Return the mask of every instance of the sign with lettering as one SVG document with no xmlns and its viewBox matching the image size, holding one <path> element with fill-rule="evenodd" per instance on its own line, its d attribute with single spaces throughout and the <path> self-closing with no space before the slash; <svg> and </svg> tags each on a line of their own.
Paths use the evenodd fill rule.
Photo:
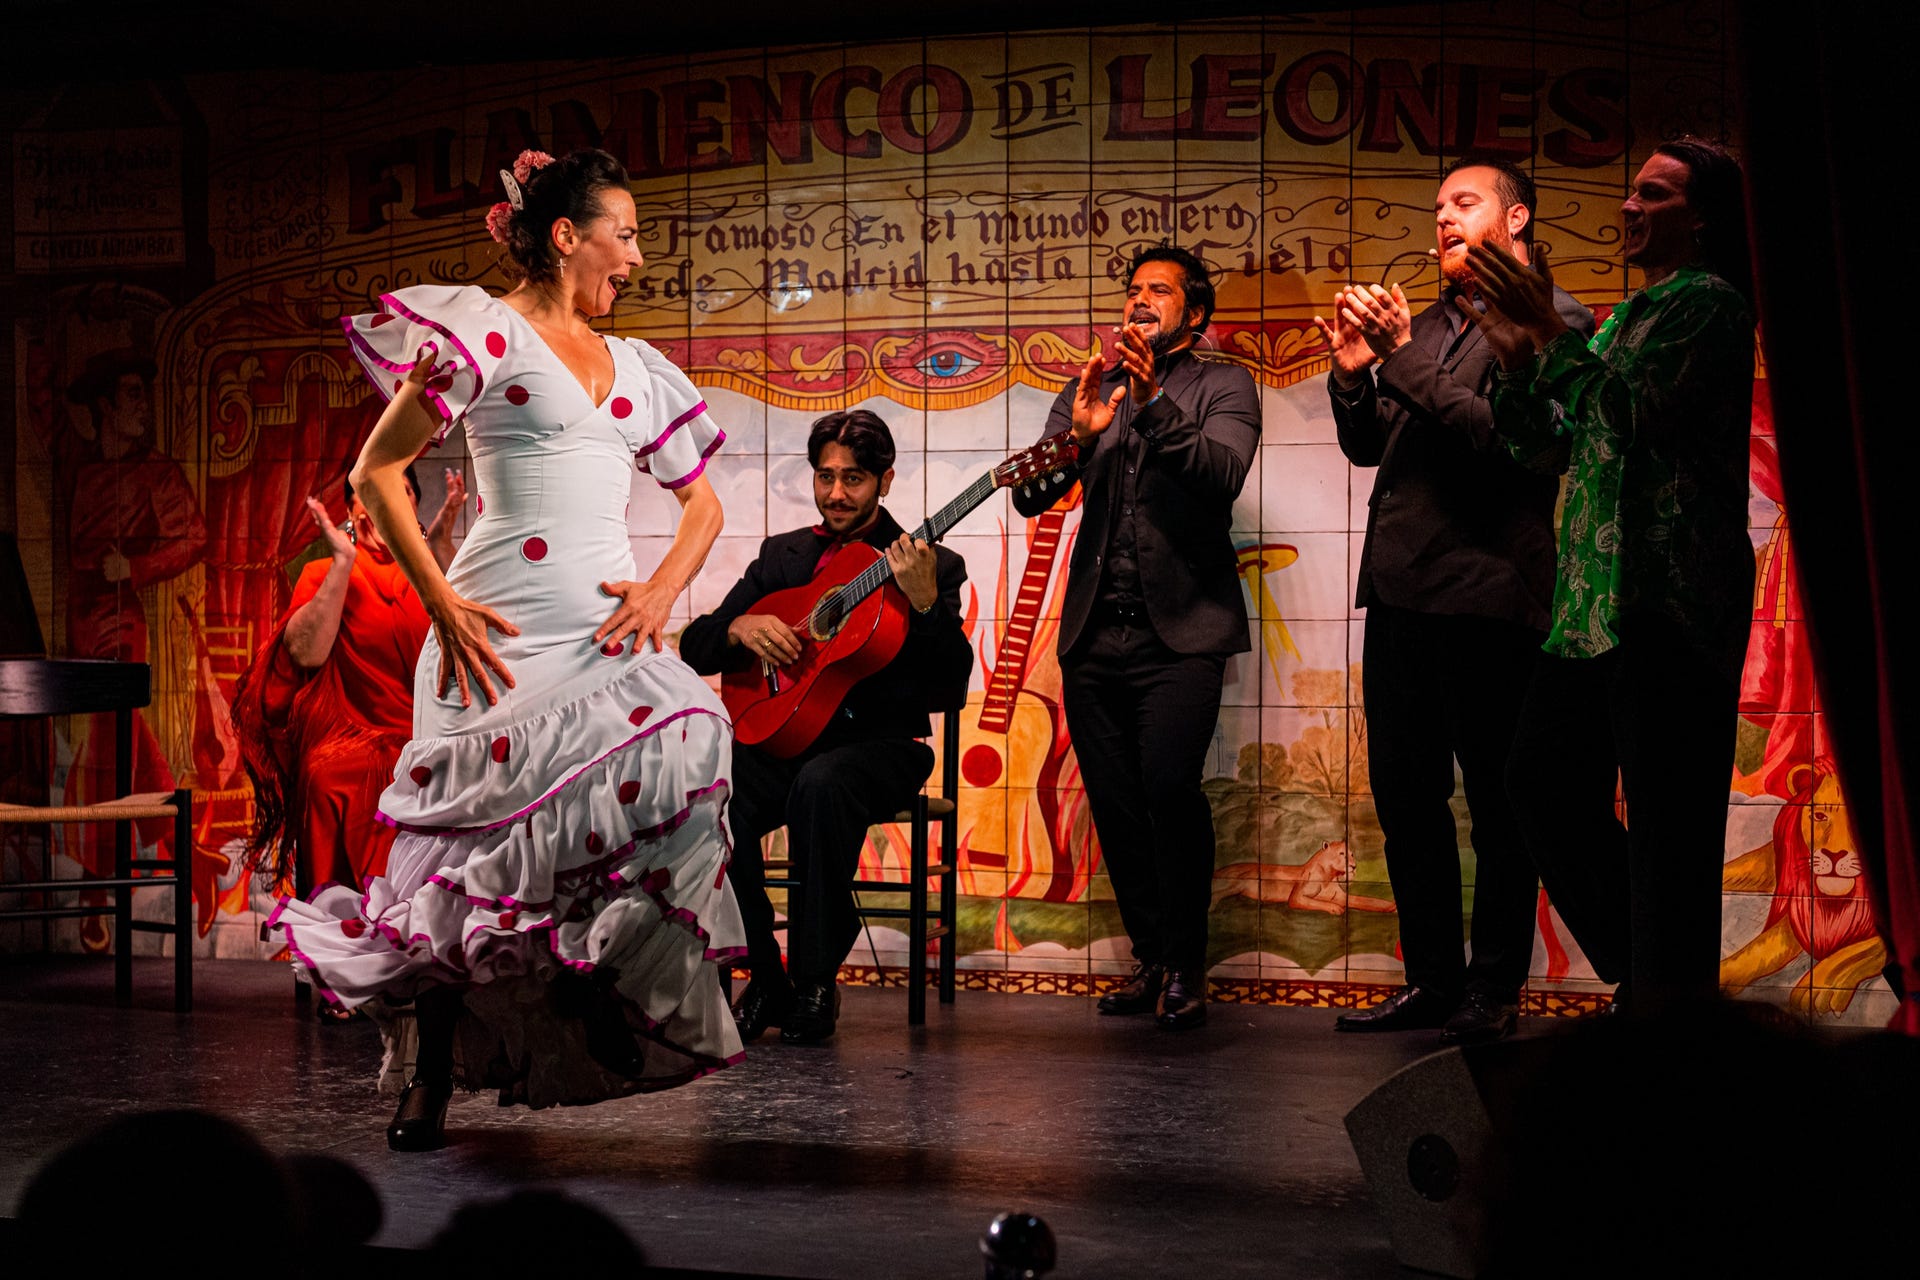
<svg viewBox="0 0 1920 1280">
<path fill-rule="evenodd" d="M 14 138 L 14 213 L 16 270 L 25 274 L 179 265 L 187 256 L 183 211 L 183 160 L 180 130 L 162 126 L 86 132 L 20 132 Z"/>
</svg>

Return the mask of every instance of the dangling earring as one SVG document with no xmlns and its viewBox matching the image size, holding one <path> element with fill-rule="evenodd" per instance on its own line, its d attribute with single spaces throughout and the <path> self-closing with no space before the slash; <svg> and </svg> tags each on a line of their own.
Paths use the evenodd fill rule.
<svg viewBox="0 0 1920 1280">
<path fill-rule="evenodd" d="M 358 541 L 357 523 L 349 516 L 349 522 L 346 530 L 350 543 L 356 546 Z"/>
</svg>

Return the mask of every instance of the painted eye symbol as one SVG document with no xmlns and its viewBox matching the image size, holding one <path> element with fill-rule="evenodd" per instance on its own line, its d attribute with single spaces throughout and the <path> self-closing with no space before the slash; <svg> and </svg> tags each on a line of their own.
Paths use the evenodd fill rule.
<svg viewBox="0 0 1920 1280">
<path fill-rule="evenodd" d="M 980 367 L 983 362 L 979 358 L 971 356 L 955 347 L 933 348 L 916 360 L 913 367 L 924 376 L 930 379 L 947 380 L 965 377 Z"/>
</svg>

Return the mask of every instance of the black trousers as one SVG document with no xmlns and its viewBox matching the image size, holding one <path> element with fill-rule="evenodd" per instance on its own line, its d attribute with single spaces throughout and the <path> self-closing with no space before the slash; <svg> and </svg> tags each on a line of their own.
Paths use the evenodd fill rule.
<svg viewBox="0 0 1920 1280">
<path fill-rule="evenodd" d="M 1162 964 L 1195 973 L 1204 972 L 1216 844 L 1210 806 L 1201 785 L 1206 753 L 1216 729 L 1226 656 L 1181 654 L 1165 647 L 1145 620 L 1099 619 L 1061 661 L 1064 709 L 1108 874 L 1137 962 Z"/>
<path fill-rule="evenodd" d="M 1531 671 L 1544 636 L 1518 624 L 1489 618 L 1431 614 L 1369 604 L 1363 642 L 1363 680 L 1371 785 L 1397 911 L 1406 982 L 1458 996 L 1470 982 L 1511 1000 L 1527 978 L 1531 958 L 1538 881 L 1508 798 L 1505 772 Z M 1461 863 L 1452 800 L 1456 759 L 1465 789 L 1476 861 L 1470 965 L 1463 955 Z"/>
<path fill-rule="evenodd" d="M 1508 770 L 1508 784 L 1528 847 L 1552 901 L 1601 980 L 1628 983 L 1637 1006 L 1711 997 L 1717 991 L 1721 932 L 1721 885 L 1729 784 L 1737 724 L 1738 685 L 1662 618 L 1623 622 L 1619 646 L 1595 659 L 1540 657 L 1535 666 Z M 1616 774 L 1627 803 L 1627 826 L 1619 822 L 1614 806 Z"/>
<path fill-rule="evenodd" d="M 783 761 L 749 746 L 735 746 L 729 816 L 734 845 L 728 872 L 742 915 L 749 947 L 748 964 L 755 979 L 778 980 L 782 969 L 761 845 L 762 837 L 783 826 L 787 828 L 789 857 L 800 886 L 789 895 L 788 970 L 795 983 L 831 983 L 860 933 L 851 887 L 868 825 L 907 806 L 932 772 L 934 751 L 926 744 L 908 739 L 865 742 L 831 747 Z"/>
</svg>

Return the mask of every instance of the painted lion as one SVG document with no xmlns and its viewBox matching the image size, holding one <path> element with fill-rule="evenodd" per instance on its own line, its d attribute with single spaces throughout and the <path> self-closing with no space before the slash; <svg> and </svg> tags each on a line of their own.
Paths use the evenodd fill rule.
<svg viewBox="0 0 1920 1280">
<path fill-rule="evenodd" d="M 1858 851 L 1840 783 L 1831 761 L 1823 756 L 1811 765 L 1797 765 L 1788 773 L 1789 799 L 1774 822 L 1773 840 L 1726 864 L 1722 887 L 1735 891 L 1773 891 L 1767 920 L 1759 934 L 1722 961 L 1721 985 L 1730 994 L 1783 969 L 1805 954 L 1814 964 L 1792 989 L 1790 1005 L 1800 1011 L 1839 1013 L 1848 1007 L 1858 987 L 1879 975 L 1888 956 L 1876 932 Z"/>
</svg>

